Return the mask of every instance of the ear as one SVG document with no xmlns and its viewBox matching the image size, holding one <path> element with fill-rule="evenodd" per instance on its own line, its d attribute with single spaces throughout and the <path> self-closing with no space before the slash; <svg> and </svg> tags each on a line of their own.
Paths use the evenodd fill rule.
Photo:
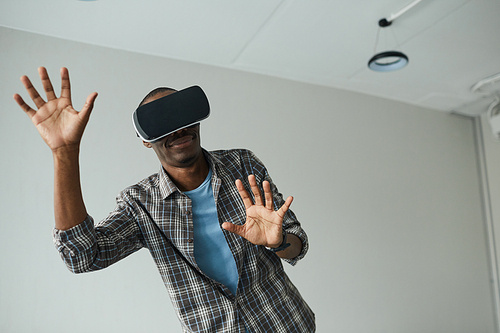
<svg viewBox="0 0 500 333">
<path fill-rule="evenodd" d="M 152 148 L 152 147 L 151 143 L 143 141 L 143 145 L 148 148 Z"/>
</svg>

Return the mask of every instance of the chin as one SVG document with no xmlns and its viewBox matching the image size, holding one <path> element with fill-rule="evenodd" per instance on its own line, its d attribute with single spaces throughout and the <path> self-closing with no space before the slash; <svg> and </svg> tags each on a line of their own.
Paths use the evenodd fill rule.
<svg viewBox="0 0 500 333">
<path fill-rule="evenodd" d="M 193 164 L 196 160 L 196 156 L 187 156 L 189 157 L 185 157 L 179 160 L 179 163 L 183 165 L 189 165 Z"/>
<path fill-rule="evenodd" d="M 201 150 L 188 154 L 185 155 L 183 154 L 180 156 L 178 156 L 177 162 L 181 165 L 185 166 L 189 166 L 195 163 L 198 159 L 202 153 Z"/>
</svg>

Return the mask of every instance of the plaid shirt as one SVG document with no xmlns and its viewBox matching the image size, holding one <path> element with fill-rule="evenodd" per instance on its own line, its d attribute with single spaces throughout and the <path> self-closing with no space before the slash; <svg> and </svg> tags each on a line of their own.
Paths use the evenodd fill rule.
<svg viewBox="0 0 500 333">
<path fill-rule="evenodd" d="M 102 269 L 144 247 L 149 250 L 157 266 L 168 291 L 184 332 L 244 332 L 244 325 L 251 332 L 315 332 L 314 315 L 284 271 L 280 258 L 263 246 L 254 245 L 243 238 L 222 229 L 235 260 L 239 277 L 237 294 L 233 295 L 227 287 L 205 275 L 196 264 L 194 253 L 192 209 L 190 199 L 177 189 L 162 167 L 159 172 L 126 189 L 119 194 L 115 210 L 105 219 L 95 226 L 90 216 L 82 223 L 67 231 L 54 230 L 54 242 L 69 270 L 75 273 L 87 272 Z M 271 183 L 275 210 L 285 203 L 262 163 L 252 152 L 245 150 L 203 151 L 214 173 L 211 180 L 220 224 L 226 221 L 242 225 L 246 219 L 246 210 L 234 183 L 236 179 L 241 179 L 251 196 L 247 175 L 254 174 L 259 185 L 265 179 Z M 307 237 L 293 213 L 290 209 L 285 215 L 283 226 L 286 231 L 299 237 L 303 243 L 302 252 L 294 259 L 283 259 L 293 265 L 305 255 L 308 249 Z"/>
</svg>

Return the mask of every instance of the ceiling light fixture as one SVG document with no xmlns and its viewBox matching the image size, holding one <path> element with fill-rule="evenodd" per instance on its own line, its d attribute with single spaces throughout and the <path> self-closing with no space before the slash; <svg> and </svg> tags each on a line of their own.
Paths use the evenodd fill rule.
<svg viewBox="0 0 500 333">
<path fill-rule="evenodd" d="M 481 90 L 482 87 L 495 84 L 498 81 L 500 81 L 500 73 L 498 73 L 491 76 L 485 78 L 479 81 L 470 88 L 471 92 L 476 93 L 484 94 L 486 93 Z"/>
<path fill-rule="evenodd" d="M 470 89 L 471 92 L 479 94 L 484 98 L 488 99 L 493 98 L 492 102 L 489 106 L 486 113 L 486 118 L 491 128 L 493 136 L 496 141 L 500 142 L 500 87 L 496 83 L 500 81 L 500 73 L 498 73 L 482 79 L 473 85 Z"/>
<path fill-rule="evenodd" d="M 374 51 L 375 55 L 370 59 L 368 63 L 368 67 L 374 71 L 383 72 L 395 71 L 404 67 L 408 64 L 409 60 L 407 56 L 403 53 L 399 51 L 395 51 L 393 50 L 376 53 L 381 27 L 382 28 L 390 27 L 393 21 L 398 17 L 405 13 L 416 5 L 423 0 L 416 0 L 401 9 L 387 18 L 384 18 L 378 21 L 379 26 Z M 393 34 L 397 44 L 399 45 L 395 36 L 393 32 Z"/>
</svg>

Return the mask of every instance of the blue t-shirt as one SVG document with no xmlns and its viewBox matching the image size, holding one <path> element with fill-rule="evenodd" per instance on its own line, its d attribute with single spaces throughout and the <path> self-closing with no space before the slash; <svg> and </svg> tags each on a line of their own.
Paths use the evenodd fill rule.
<svg viewBox="0 0 500 333">
<path fill-rule="evenodd" d="M 207 177 L 203 183 L 197 188 L 191 191 L 183 192 L 192 200 L 192 205 L 194 229 L 194 253 L 197 264 L 204 273 L 211 278 L 223 284 L 230 289 L 234 296 L 236 294 L 238 279 L 238 274 L 235 261 L 219 223 L 211 182 L 212 174 L 211 168 Z"/>
</svg>

